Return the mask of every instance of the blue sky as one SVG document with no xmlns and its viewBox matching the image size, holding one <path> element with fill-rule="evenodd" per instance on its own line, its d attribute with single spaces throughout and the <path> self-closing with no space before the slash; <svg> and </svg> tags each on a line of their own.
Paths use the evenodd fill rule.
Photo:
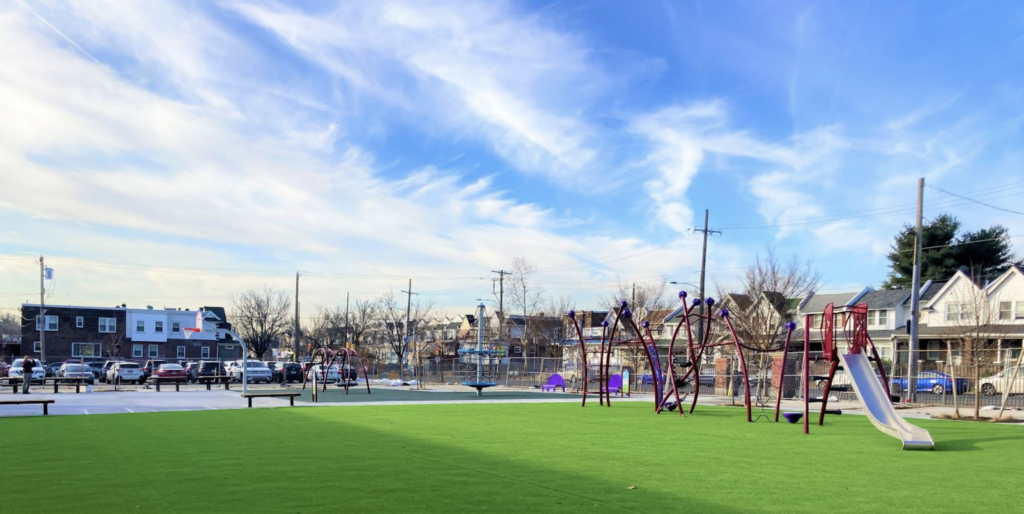
<svg viewBox="0 0 1024 514">
<path fill-rule="evenodd" d="M 285 2 L 0 1 L 0 181 L 0 309 L 37 299 L 38 271 L 31 255 L 44 254 L 57 272 L 49 301 L 61 304 L 227 304 L 234 293 L 264 285 L 290 290 L 296 271 L 304 271 L 305 304 L 343 304 L 346 290 L 361 299 L 404 288 L 408 277 L 435 305 L 459 309 L 491 294 L 490 271 L 523 256 L 538 267 L 537 285 L 549 297 L 569 296 L 584 309 L 625 282 L 698 279 L 700 238 L 689 230 L 711 209 L 711 226 L 723 232 L 709 243 L 709 281 L 728 287 L 765 248 L 814 261 L 829 291 L 876 286 L 885 279 L 891 237 L 913 218 L 916 180 L 1012 210 L 1024 196 L 1024 7 L 1018 2 L 932 2 L 320 2 L 308 11 Z M 951 212 L 972 230 L 999 223 L 1010 229 L 1018 255 L 1024 254 L 1024 216 L 991 209 L 927 189 L 925 217 Z"/>
</svg>

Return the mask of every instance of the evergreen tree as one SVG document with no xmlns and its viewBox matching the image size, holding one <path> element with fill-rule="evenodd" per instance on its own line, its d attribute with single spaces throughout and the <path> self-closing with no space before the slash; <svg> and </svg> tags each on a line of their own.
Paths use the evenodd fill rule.
<svg viewBox="0 0 1024 514">
<path fill-rule="evenodd" d="M 984 279 L 991 279 L 1005 271 L 1012 264 L 1014 257 L 1011 251 L 1011 244 L 1007 228 L 997 225 L 976 231 L 960 233 L 961 223 L 949 214 L 943 214 L 923 225 L 921 282 L 929 280 L 947 280 L 962 266 L 971 269 L 974 275 Z M 885 289 L 908 289 L 912 284 L 914 237 L 914 226 L 906 225 L 896 237 L 892 250 L 888 256 L 892 269 L 886 282 L 881 285 Z"/>
</svg>

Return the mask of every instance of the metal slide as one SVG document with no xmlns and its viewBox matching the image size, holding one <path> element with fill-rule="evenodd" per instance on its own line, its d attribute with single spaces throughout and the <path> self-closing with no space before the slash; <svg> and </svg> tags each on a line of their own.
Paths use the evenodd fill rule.
<svg viewBox="0 0 1024 514">
<path fill-rule="evenodd" d="M 908 423 L 897 413 L 867 358 L 864 354 L 840 354 L 847 374 L 850 378 L 859 399 L 873 425 L 879 430 L 902 441 L 904 450 L 934 450 L 934 443 L 928 431 Z"/>
</svg>

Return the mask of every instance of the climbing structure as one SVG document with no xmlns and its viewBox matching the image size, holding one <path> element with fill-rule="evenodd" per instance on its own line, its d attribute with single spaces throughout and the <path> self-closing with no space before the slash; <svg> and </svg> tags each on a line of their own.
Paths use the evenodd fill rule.
<svg viewBox="0 0 1024 514">
<path fill-rule="evenodd" d="M 312 402 L 318 401 L 317 393 L 320 386 L 316 369 L 323 369 L 322 389 L 326 392 L 327 382 L 327 375 L 332 365 L 338 365 L 342 375 L 339 382 L 343 387 L 347 395 L 351 384 L 347 371 L 351 369 L 361 369 L 368 394 L 371 394 L 368 376 L 364 365 L 356 350 L 348 348 L 342 348 L 336 351 L 328 348 L 318 348 L 312 353 L 309 367 L 303 378 L 303 389 L 304 391 L 308 382 L 312 381 Z M 355 367 L 358 362 L 359 368 Z"/>
<path fill-rule="evenodd" d="M 489 359 L 492 355 L 504 353 L 499 350 L 492 350 L 484 349 L 483 345 L 484 337 L 484 320 L 485 308 L 483 303 L 478 304 L 478 315 L 477 320 L 478 330 L 477 347 L 474 349 L 459 349 L 457 353 L 462 354 L 477 355 L 477 362 L 476 377 L 475 381 L 466 381 L 461 384 L 465 386 L 475 388 L 477 392 L 477 396 L 482 396 L 482 389 L 498 385 L 497 383 L 485 381 L 483 377 L 483 364 L 485 356 Z"/>
</svg>

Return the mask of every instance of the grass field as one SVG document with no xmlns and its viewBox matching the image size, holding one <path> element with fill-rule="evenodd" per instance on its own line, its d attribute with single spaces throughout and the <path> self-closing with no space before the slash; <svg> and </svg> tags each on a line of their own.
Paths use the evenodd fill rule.
<svg viewBox="0 0 1024 514">
<path fill-rule="evenodd" d="M 567 404 L 469 404 L 256 409 L 136 414 L 0 418 L 0 455 L 8 472 L 0 484 L 2 512 L 145 512 L 162 513 L 265 512 L 286 513 L 351 512 L 368 514 L 402 512 L 819 512 L 1020 512 L 1024 503 L 1018 484 L 1024 455 L 1024 427 L 922 420 L 914 422 L 930 430 L 938 444 L 935 452 L 903 452 L 898 441 L 876 431 L 863 416 L 839 416 L 804 437 L 798 424 L 743 423 L 740 409 L 705 407 L 683 420 L 675 414 L 655 416 L 647 403 L 618 402 L 613 408 Z"/>
</svg>

